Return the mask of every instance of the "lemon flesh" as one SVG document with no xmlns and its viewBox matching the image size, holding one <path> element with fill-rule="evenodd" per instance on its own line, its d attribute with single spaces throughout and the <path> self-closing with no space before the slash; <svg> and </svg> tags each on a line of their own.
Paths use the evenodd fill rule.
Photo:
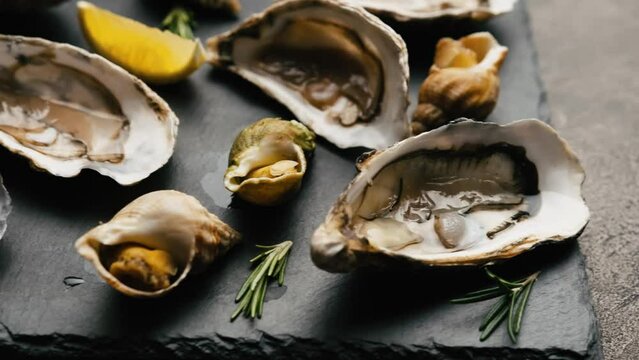
<svg viewBox="0 0 639 360">
<path fill-rule="evenodd" d="M 178 81 L 186 77 L 198 68 L 206 59 L 204 50 L 199 40 L 190 40 L 182 38 L 170 32 L 150 27 L 128 18 L 118 15 L 87 2 L 81 1 L 77 3 L 79 19 L 86 39 L 97 52 L 144 80 L 153 83 L 169 83 Z"/>
</svg>

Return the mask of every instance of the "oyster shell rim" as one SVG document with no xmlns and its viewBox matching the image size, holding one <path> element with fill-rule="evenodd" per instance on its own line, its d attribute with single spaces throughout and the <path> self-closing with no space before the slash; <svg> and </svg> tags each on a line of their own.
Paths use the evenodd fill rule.
<svg viewBox="0 0 639 360">
<path fill-rule="evenodd" d="M 497 16 L 511 12 L 519 0 L 499 0 L 504 2 L 501 7 L 494 8 L 493 6 L 485 7 L 481 7 L 473 9 L 447 9 L 429 12 L 402 12 L 386 9 L 373 7 L 372 5 L 365 5 L 362 1 L 342 0 L 349 4 L 363 7 L 377 16 L 384 18 L 390 18 L 400 23 L 413 22 L 427 22 L 450 18 L 455 19 L 469 19 L 473 21 L 485 21 Z"/>
<path fill-rule="evenodd" d="M 533 249 L 538 246 L 574 239 L 580 236 L 589 222 L 590 211 L 585 201 L 583 190 L 583 185 L 586 179 L 586 175 L 583 166 L 570 145 L 558 132 L 545 122 L 533 118 L 517 120 L 504 125 L 487 122 L 482 122 L 461 118 L 442 127 L 413 136 L 398 143 L 382 151 L 375 151 L 362 154 L 363 159 L 357 161 L 357 167 L 359 172 L 341 193 L 323 221 L 314 232 L 311 239 L 311 258 L 317 267 L 330 272 L 349 272 L 362 265 L 385 265 L 390 259 L 414 265 L 431 267 L 438 266 L 444 267 L 459 266 L 476 266 L 509 259 Z M 579 184 L 579 195 L 586 211 L 584 220 L 580 222 L 581 226 L 568 236 L 556 235 L 541 239 L 537 237 L 529 237 L 516 240 L 494 251 L 485 253 L 480 258 L 467 255 L 448 258 L 432 259 L 420 259 L 386 249 L 375 247 L 368 243 L 364 244 L 359 237 L 344 234 L 341 230 L 352 215 L 348 213 L 349 205 L 346 198 L 356 181 L 361 181 L 365 170 L 383 154 L 387 151 L 396 149 L 407 142 L 416 142 L 434 132 L 442 132 L 451 127 L 469 123 L 481 126 L 500 127 L 518 126 L 525 122 L 535 123 L 556 138 L 567 158 L 581 176 L 581 180 Z"/>
<path fill-rule="evenodd" d="M 82 158 L 76 158 L 68 160 L 53 158 L 57 161 L 68 163 L 80 161 L 79 165 L 70 166 L 68 173 L 64 174 L 49 168 L 44 161 L 40 161 L 29 155 L 33 150 L 21 145 L 13 146 L 5 139 L 5 135 L 12 140 L 13 136 L 0 131 L 0 145 L 9 151 L 20 156 L 25 159 L 34 167 L 55 176 L 66 178 L 71 178 L 79 176 L 83 169 L 90 169 L 100 174 L 111 178 L 121 185 L 127 186 L 137 184 L 168 163 L 174 152 L 179 128 L 179 120 L 168 104 L 162 98 L 140 79 L 123 68 L 100 55 L 71 44 L 57 42 L 39 37 L 32 37 L 17 35 L 0 34 L 0 42 L 5 42 L 9 44 L 25 44 L 29 46 L 37 46 L 64 52 L 70 56 L 87 60 L 92 68 L 96 66 L 102 71 L 118 73 L 122 76 L 131 80 L 131 84 L 136 88 L 156 117 L 158 122 L 165 123 L 167 130 L 170 135 L 168 143 L 168 156 L 158 161 L 151 172 L 144 172 L 137 176 L 131 176 L 126 173 L 122 173 L 110 170 L 100 166 L 101 162 Z M 53 157 L 43 154 L 44 159 Z"/>
<path fill-rule="evenodd" d="M 225 69 L 239 76 L 257 87 L 268 96 L 285 106 L 299 121 L 330 143 L 342 149 L 347 149 L 361 147 L 372 149 L 383 148 L 410 136 L 410 118 L 408 114 L 408 108 L 410 104 L 409 93 L 409 83 L 410 75 L 407 45 L 399 34 L 379 18 L 362 7 L 350 4 L 342 0 L 278 0 L 261 12 L 252 15 L 230 29 L 207 39 L 206 46 L 210 54 L 208 61 L 211 65 Z M 293 6 L 319 6 L 329 5 L 338 11 L 346 11 L 362 19 L 367 25 L 375 27 L 388 36 L 395 47 L 398 55 L 398 65 L 403 78 L 399 81 L 401 92 L 404 96 L 387 95 L 388 85 L 384 84 L 384 94 L 381 100 L 381 105 L 389 101 L 402 101 L 398 106 L 402 114 L 386 114 L 395 119 L 390 122 L 402 123 L 402 133 L 400 137 L 393 136 L 392 140 L 373 145 L 373 141 L 366 144 L 360 142 L 354 143 L 336 139 L 326 131 L 319 131 L 312 121 L 307 121 L 303 107 L 311 105 L 305 104 L 298 104 L 287 99 L 283 101 L 277 94 L 277 90 L 263 84 L 258 76 L 254 75 L 252 71 L 246 71 L 220 53 L 219 46 L 221 41 L 231 38 L 247 28 L 251 28 L 269 20 L 273 13 L 281 12 Z M 371 124 L 383 122 L 379 113 L 374 118 L 363 124 L 367 126 Z M 384 82 L 389 79 L 384 73 Z"/>
</svg>

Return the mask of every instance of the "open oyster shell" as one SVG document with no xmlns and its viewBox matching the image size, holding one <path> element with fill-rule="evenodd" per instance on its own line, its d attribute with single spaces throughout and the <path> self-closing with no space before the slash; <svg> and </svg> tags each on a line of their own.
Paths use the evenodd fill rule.
<svg viewBox="0 0 639 360">
<path fill-rule="evenodd" d="M 289 121 L 273 118 L 265 118 L 242 130 L 235 140 L 229 155 L 229 166 L 225 174 L 224 181 L 225 186 L 228 190 L 237 194 L 246 201 L 259 205 L 269 206 L 278 204 L 292 196 L 300 187 L 302 180 L 307 168 L 307 161 L 306 156 L 311 154 L 315 148 L 315 134 L 299 122 L 295 121 Z"/>
<path fill-rule="evenodd" d="M 471 118 L 475 120 L 484 120 L 495 108 L 499 94 L 500 84 L 498 72 L 508 53 L 508 48 L 500 45 L 489 32 L 478 32 L 455 40 L 448 38 L 441 39 L 437 44 L 434 62 L 429 71 L 429 75 L 420 87 L 419 98 L 419 103 L 413 115 L 411 126 L 412 133 L 416 134 L 436 128 L 461 117 Z"/>
<path fill-rule="evenodd" d="M 334 272 L 347 272 L 360 265 L 372 264 L 376 265 L 399 261 L 431 266 L 476 265 L 515 256 L 545 242 L 555 242 L 579 236 L 588 221 L 589 211 L 582 197 L 581 190 L 585 175 L 580 163 L 566 142 L 549 126 L 538 120 L 522 120 L 503 126 L 491 123 L 468 121 L 451 124 L 405 140 L 383 151 L 370 154 L 359 162 L 361 171 L 342 194 L 312 238 L 312 259 L 319 268 Z"/>
<path fill-rule="evenodd" d="M 332 0 L 284 0 L 274 4 L 264 11 L 251 17 L 235 29 L 207 40 L 212 54 L 211 61 L 214 66 L 226 68 L 253 83 L 289 108 L 297 118 L 319 135 L 341 148 L 357 147 L 380 148 L 386 147 L 407 136 L 408 130 L 406 111 L 408 105 L 407 92 L 408 71 L 406 45 L 399 35 L 377 18 L 361 8 L 351 6 Z"/>
<path fill-rule="evenodd" d="M 427 21 L 436 19 L 449 17 L 463 19 L 470 19 L 480 21 L 486 20 L 498 15 L 512 11 L 513 7 L 517 0 L 343 0 L 347 3 L 364 7 L 368 10 L 378 15 L 391 17 L 398 21 Z"/>
<path fill-rule="evenodd" d="M 11 203 L 11 199 L 8 192 L 3 183 L 2 177 L 0 175 L 0 240 L 3 237 L 7 227 L 7 219 L 12 209 Z"/>
<path fill-rule="evenodd" d="M 83 168 L 92 169 L 125 185 L 137 183 L 165 164 L 173 153 L 179 120 L 166 103 L 141 81 L 118 66 L 99 56 L 70 45 L 51 42 L 43 39 L 0 35 L 0 143 L 11 151 L 27 158 L 37 167 L 57 176 L 70 177 L 77 175 Z"/>
<path fill-rule="evenodd" d="M 137 297 L 158 297 L 166 294 L 175 288 L 192 272 L 200 271 L 222 255 L 240 239 L 240 234 L 204 208 L 197 199 L 180 192 L 167 190 L 149 193 L 138 198 L 123 208 L 108 222 L 95 227 L 76 241 L 75 246 L 80 255 L 92 263 L 101 277 L 112 287 L 126 295 Z"/>
</svg>

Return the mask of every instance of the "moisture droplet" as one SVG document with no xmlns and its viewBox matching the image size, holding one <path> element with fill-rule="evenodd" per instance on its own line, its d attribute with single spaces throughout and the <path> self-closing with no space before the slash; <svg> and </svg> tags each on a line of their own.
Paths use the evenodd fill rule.
<svg viewBox="0 0 639 360">
<path fill-rule="evenodd" d="M 82 284 L 86 281 L 84 279 L 79 277 L 73 276 L 66 276 L 63 281 L 67 288 L 71 288 Z"/>
</svg>

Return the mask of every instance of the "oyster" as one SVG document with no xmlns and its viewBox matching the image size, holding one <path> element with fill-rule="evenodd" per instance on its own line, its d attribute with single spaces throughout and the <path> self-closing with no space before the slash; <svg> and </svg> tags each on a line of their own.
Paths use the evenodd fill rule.
<svg viewBox="0 0 639 360">
<path fill-rule="evenodd" d="M 12 209 L 11 204 L 11 199 L 8 192 L 3 183 L 2 177 L 0 175 L 0 240 L 3 237 L 7 227 L 7 219 Z"/>
<path fill-rule="evenodd" d="M 229 166 L 225 174 L 224 183 L 228 190 L 238 194 L 242 199 L 255 204 L 268 206 L 277 204 L 287 199 L 299 189 L 307 167 L 306 156 L 315 150 L 315 134 L 299 122 L 270 118 L 261 120 L 242 130 L 235 140 L 229 155 Z"/>
<path fill-rule="evenodd" d="M 172 154 L 177 134 L 178 120 L 167 104 L 141 81 L 105 59 L 70 45 L 51 42 L 43 39 L 0 35 L 0 143 L 11 151 L 27 158 L 37 167 L 57 176 L 70 177 L 77 175 L 83 168 L 93 169 L 124 185 L 133 184 L 145 178 L 166 163 Z"/>
<path fill-rule="evenodd" d="M 568 144 L 549 126 L 538 120 L 520 120 L 504 126 L 467 120 L 445 126 L 403 141 L 383 151 L 370 154 L 359 162 L 360 172 L 341 195 L 321 226 L 316 231 L 312 239 L 312 259 L 319 268 L 334 272 L 345 272 L 364 264 L 381 264 L 395 260 L 424 265 L 477 265 L 515 256 L 545 242 L 557 242 L 578 236 L 588 221 L 589 211 L 581 195 L 584 171 Z"/>
<path fill-rule="evenodd" d="M 517 0 L 400 0 L 343 0 L 350 4 L 361 6 L 378 15 L 391 17 L 398 21 L 408 21 L 415 20 L 426 21 L 440 18 L 449 17 L 462 19 L 467 18 L 474 20 L 481 21 L 486 20 L 498 15 L 512 11 L 513 7 Z"/>
<path fill-rule="evenodd" d="M 419 104 L 413 115 L 411 126 L 412 133 L 416 134 L 433 129 L 461 117 L 467 117 L 476 120 L 483 120 L 494 110 L 498 98 L 500 81 L 498 76 L 498 72 L 508 52 L 508 48 L 498 44 L 495 38 L 489 32 L 479 32 L 464 37 L 458 40 L 447 38 L 441 39 L 437 45 L 434 62 L 430 69 L 428 76 L 421 86 L 419 94 Z"/>
<path fill-rule="evenodd" d="M 252 16 L 237 28 L 208 40 L 208 46 L 212 54 L 211 61 L 214 66 L 226 68 L 251 82 L 288 107 L 297 118 L 316 133 L 341 148 L 358 147 L 383 148 L 407 136 L 408 128 L 406 112 L 408 82 L 407 51 L 404 41 L 393 30 L 362 8 L 350 6 L 333 0 L 284 0 L 274 4 L 262 13 Z"/>
<path fill-rule="evenodd" d="M 80 255 L 92 263 L 101 277 L 112 287 L 126 295 L 137 297 L 156 297 L 164 295 L 175 288 L 192 272 L 200 271 L 222 255 L 240 239 L 240 235 L 216 216 L 208 212 L 195 198 L 180 192 L 168 190 L 149 193 L 138 198 L 119 211 L 111 220 L 92 229 L 76 241 L 75 246 Z"/>
</svg>

